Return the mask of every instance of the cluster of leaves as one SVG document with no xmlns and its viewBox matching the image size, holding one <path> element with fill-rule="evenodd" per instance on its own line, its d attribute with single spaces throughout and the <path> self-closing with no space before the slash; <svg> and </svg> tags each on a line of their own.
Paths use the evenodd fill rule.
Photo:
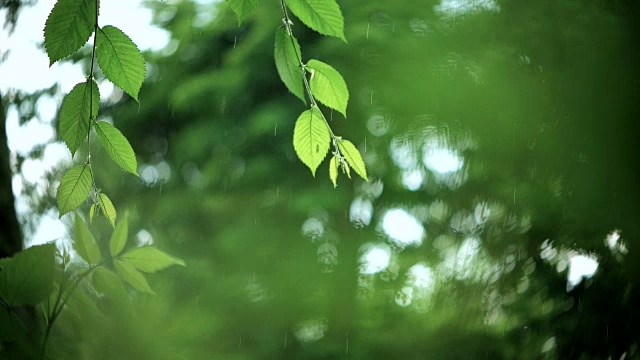
<svg viewBox="0 0 640 360">
<path fill-rule="evenodd" d="M 330 180 L 337 186 L 338 169 L 341 168 L 350 179 L 350 168 L 364 179 L 368 181 L 365 165 L 361 155 L 353 143 L 334 134 L 330 127 L 326 118 L 319 107 L 318 102 L 341 113 L 346 118 L 349 93 L 346 83 L 340 73 L 330 65 L 318 60 L 312 59 L 304 63 L 299 44 L 292 31 L 292 23 L 287 10 L 292 12 L 308 27 L 321 34 L 338 38 L 345 42 L 343 14 L 335 0 L 280 0 L 283 16 L 283 25 L 276 30 L 274 58 L 278 74 L 288 90 L 306 104 L 310 104 L 310 109 L 303 112 L 296 121 L 293 138 L 293 146 L 298 157 L 311 171 L 314 176 L 317 169 L 333 146 L 329 169 Z M 240 24 L 259 4 L 261 0 L 226 0 L 230 7 L 235 12 Z"/>
<path fill-rule="evenodd" d="M 125 293 L 122 280 L 138 291 L 150 294 L 155 294 L 142 273 L 154 273 L 173 265 L 186 265 L 182 260 L 167 254 L 152 246 L 135 247 L 125 251 L 128 235 L 128 221 L 125 215 L 116 225 L 109 242 L 109 255 L 102 254 L 93 236 L 84 220 L 76 212 L 75 219 L 73 248 L 86 265 L 81 266 L 81 270 L 70 270 L 71 256 L 65 251 L 59 252 L 54 244 L 48 244 L 31 247 L 20 252 L 13 257 L 0 260 L 0 302 L 4 309 L 0 309 L 0 340 L 18 340 L 26 334 L 26 327 L 15 309 L 24 306 L 41 306 L 47 321 L 47 334 L 58 316 L 65 308 L 73 293 L 84 279 L 91 278 L 90 284 L 99 292 L 110 293 L 103 289 L 119 289 L 120 293 Z M 47 342 L 45 337 L 43 349 Z"/>
<path fill-rule="evenodd" d="M 89 144 L 89 154 L 84 164 L 73 167 L 63 176 L 56 195 L 60 216 L 77 208 L 93 193 L 93 204 L 90 211 L 90 219 L 99 211 L 105 214 L 112 226 L 115 226 L 116 210 L 108 196 L 97 188 L 94 180 L 90 154 L 90 135 L 92 127 L 96 132 L 99 140 L 109 156 L 120 168 L 137 176 L 137 164 L 134 152 L 126 137 L 116 128 L 106 121 L 96 121 L 100 105 L 100 93 L 94 78 L 94 64 L 96 59 L 105 77 L 137 101 L 146 71 L 144 60 L 138 48 L 128 36 L 115 26 L 107 25 L 102 27 L 98 26 L 99 0 L 57 0 L 44 26 L 44 45 L 50 61 L 50 65 L 78 51 L 94 34 L 90 72 L 85 81 L 78 83 L 64 99 L 59 114 L 59 133 L 73 155 L 86 140 Z"/>
<path fill-rule="evenodd" d="M 116 209 L 109 197 L 96 187 L 91 161 L 90 133 L 93 128 L 109 157 L 124 170 L 137 176 L 137 164 L 134 151 L 125 136 L 110 123 L 97 120 L 100 103 L 100 93 L 94 77 L 94 65 L 96 60 L 106 78 L 137 101 L 146 70 L 144 60 L 138 48 L 128 36 L 114 26 L 98 26 L 99 0 L 57 0 L 44 26 L 44 45 L 50 60 L 50 65 L 78 51 L 94 34 L 90 70 L 85 80 L 77 84 L 65 98 L 59 112 L 59 134 L 74 156 L 82 144 L 87 141 L 89 153 L 85 162 L 68 170 L 62 178 L 56 194 L 60 216 L 76 209 L 93 193 L 93 202 L 89 214 L 90 222 L 99 211 L 104 214 L 114 230 L 109 243 L 109 256 L 104 256 L 84 220 L 76 213 L 73 246 L 78 255 L 87 265 L 80 266 L 80 270 L 70 267 L 71 257 L 66 251 L 60 252 L 54 244 L 35 246 L 17 253 L 14 257 L 0 260 L 0 303 L 4 310 L 0 309 L 0 340 L 18 340 L 28 332 L 18 310 L 25 306 L 41 306 L 47 323 L 42 349 L 43 354 L 51 327 L 81 282 L 90 275 L 95 289 L 123 289 L 122 279 L 137 291 L 154 294 L 142 273 L 153 273 L 173 265 L 185 265 L 183 261 L 150 246 L 139 247 L 123 252 L 127 242 L 128 224 L 126 217 L 116 224 Z"/>
</svg>

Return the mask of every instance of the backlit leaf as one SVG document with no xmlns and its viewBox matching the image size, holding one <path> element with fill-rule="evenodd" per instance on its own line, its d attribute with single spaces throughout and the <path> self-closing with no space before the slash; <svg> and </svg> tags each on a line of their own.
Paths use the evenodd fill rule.
<svg viewBox="0 0 640 360">
<path fill-rule="evenodd" d="M 232 10 L 233 10 L 236 15 L 238 20 L 239 25 L 259 4 L 262 0 L 227 0 L 227 3 Z"/>
<path fill-rule="evenodd" d="M 63 177 L 57 190 L 56 196 L 60 215 L 60 217 L 66 213 L 77 208 L 81 204 L 84 202 L 89 194 L 93 181 L 91 170 L 88 164 L 76 166 L 67 171 Z"/>
<path fill-rule="evenodd" d="M 337 181 L 339 164 L 338 160 L 336 156 L 333 156 L 330 161 L 329 168 L 329 175 L 332 182 L 334 186 L 334 188 L 337 187 Z"/>
<path fill-rule="evenodd" d="M 295 151 L 302 162 L 309 167 L 314 177 L 317 168 L 325 157 L 329 149 L 330 143 L 330 134 L 329 129 L 317 107 L 312 107 L 311 109 L 304 112 L 300 115 L 295 124 L 293 143 Z"/>
<path fill-rule="evenodd" d="M 306 103 L 301 69 L 299 57 L 301 56 L 300 47 L 296 38 L 289 34 L 284 26 L 276 30 L 275 47 L 275 62 L 278 73 L 281 79 L 289 91 Z"/>
<path fill-rule="evenodd" d="M 130 264 L 117 258 L 114 262 L 114 266 L 118 274 L 128 283 L 135 289 L 139 291 L 144 292 L 151 294 L 154 294 L 143 275 L 143 274 L 138 271 Z"/>
<path fill-rule="evenodd" d="M 8 304 L 12 306 L 35 305 L 46 299 L 53 289 L 55 256 L 56 248 L 54 244 L 47 244 L 31 247 L 19 252 L 12 258 L 2 260 L 0 275 L 0 296 Z"/>
<path fill-rule="evenodd" d="M 345 81 L 338 71 L 329 65 L 317 60 L 310 60 L 306 66 L 311 71 L 310 86 L 312 92 L 316 99 L 325 105 L 338 111 L 346 117 L 346 110 L 349 97 L 348 89 Z"/>
<path fill-rule="evenodd" d="M 138 94 L 144 80 L 146 71 L 144 59 L 138 48 L 132 40 L 118 28 L 108 25 L 98 30 L 96 49 L 96 54 L 98 63 L 106 78 L 124 91 L 138 101 Z"/>
<path fill-rule="evenodd" d="M 73 241 L 73 247 L 81 258 L 91 265 L 97 264 L 101 259 L 100 252 L 94 238 L 83 219 L 76 213 L 75 216 L 75 222 L 74 226 L 75 230 L 75 237 Z"/>
<path fill-rule="evenodd" d="M 368 181 L 365 165 L 361 155 L 357 148 L 350 141 L 346 140 L 338 140 L 338 146 L 339 150 L 349 166 L 355 170 L 355 172 L 365 180 Z"/>
<path fill-rule="evenodd" d="M 101 121 L 97 123 L 96 129 L 100 142 L 101 142 L 110 158 L 123 169 L 137 176 L 137 163 L 133 149 L 125 137 L 117 128 L 106 122 Z"/>
<path fill-rule="evenodd" d="M 126 214 L 121 219 L 116 225 L 111 237 L 109 245 L 110 249 L 110 252 L 113 257 L 117 256 L 122 250 L 125 247 L 128 235 L 128 220 Z"/>
<path fill-rule="evenodd" d="M 335 0 L 285 0 L 286 4 L 291 10 L 305 25 L 321 34 L 330 36 L 337 37 L 346 42 L 344 34 L 344 20 L 339 6 Z"/>
<path fill-rule="evenodd" d="M 179 265 L 186 266 L 183 260 L 173 257 L 151 246 L 145 246 L 143 247 L 135 248 L 122 255 L 121 258 L 139 270 L 144 272 L 151 273 L 164 269 L 172 265 Z"/>
<path fill-rule="evenodd" d="M 100 94 L 96 83 L 91 79 L 86 82 L 77 84 L 65 98 L 60 109 L 59 126 L 59 131 L 63 140 L 70 150 L 73 155 L 88 136 L 91 117 L 95 119 L 98 113 L 100 101 Z"/>
<path fill-rule="evenodd" d="M 54 6 L 46 21 L 44 31 L 44 43 L 46 51 L 50 60 L 50 65 L 63 58 L 75 52 L 86 43 L 93 32 L 97 19 L 97 11 L 96 6 L 99 6 L 99 0 L 58 0 Z"/>
<path fill-rule="evenodd" d="M 112 227 L 115 227 L 115 222 L 117 214 L 116 215 L 116 210 L 113 204 L 106 194 L 100 192 L 98 200 L 98 204 L 102 213 L 106 216 Z"/>
</svg>

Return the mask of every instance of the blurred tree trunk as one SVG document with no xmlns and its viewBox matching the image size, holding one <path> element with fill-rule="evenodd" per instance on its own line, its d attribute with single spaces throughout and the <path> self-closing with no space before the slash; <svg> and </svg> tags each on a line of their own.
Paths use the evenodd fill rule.
<svg viewBox="0 0 640 360">
<path fill-rule="evenodd" d="M 10 153 L 7 142 L 6 125 L 6 113 L 0 96 L 0 199 L 0 229 L 0 258 L 9 257 L 22 249 L 22 235 L 15 208 L 15 200 L 12 189 L 12 175 L 10 165 Z"/>
<path fill-rule="evenodd" d="M 6 128 L 6 114 L 3 102 L 0 95 L 0 215 L 0 258 L 9 257 L 23 249 L 23 239 L 15 208 L 15 200 L 12 188 L 12 174 L 10 164 L 10 152 L 8 146 Z M 15 342 L 6 342 L 0 341 L 0 358 L 15 358 L 26 359 L 35 358 L 35 351 L 38 347 L 41 334 L 39 329 L 40 325 L 36 315 L 36 308 L 31 305 L 14 309 L 26 326 L 27 334 L 26 342 L 21 341 Z"/>
</svg>

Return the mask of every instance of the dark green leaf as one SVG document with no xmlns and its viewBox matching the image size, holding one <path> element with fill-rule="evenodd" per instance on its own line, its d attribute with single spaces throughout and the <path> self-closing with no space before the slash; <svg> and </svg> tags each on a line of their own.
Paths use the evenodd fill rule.
<svg viewBox="0 0 640 360">
<path fill-rule="evenodd" d="M 345 81 L 338 71 L 329 65 L 317 60 L 310 60 L 306 66 L 311 71 L 310 87 L 313 94 L 317 99 L 325 105 L 340 112 L 346 117 L 346 110 L 349 97 L 348 89 Z"/>
<path fill-rule="evenodd" d="M 77 84 L 65 98 L 60 109 L 59 125 L 59 129 L 61 136 L 73 155 L 88 136 L 91 118 L 95 119 L 98 113 L 100 101 L 100 94 L 96 83 L 91 79 L 86 82 Z"/>
<path fill-rule="evenodd" d="M 335 0 L 285 0 L 286 4 L 299 19 L 307 26 L 321 34 L 330 36 L 337 37 L 346 42 L 344 34 L 344 20 L 339 6 Z"/>
<path fill-rule="evenodd" d="M 173 257 L 151 246 L 145 246 L 143 247 L 135 248 L 122 255 L 121 258 L 139 270 L 144 272 L 151 273 L 164 269 L 172 265 L 179 265 L 186 266 L 183 260 Z"/>
<path fill-rule="evenodd" d="M 50 60 L 50 65 L 63 58 L 73 53 L 86 43 L 94 30 L 94 26 L 97 21 L 97 11 L 96 6 L 99 6 L 99 0 L 58 0 L 54 6 L 46 21 L 44 31 L 44 42 L 45 48 Z"/>
<path fill-rule="evenodd" d="M 90 191 L 93 181 L 91 170 L 88 164 L 76 166 L 67 171 L 63 177 L 57 190 L 56 196 L 60 215 L 60 217 L 66 213 L 76 208 L 85 201 Z"/>
<path fill-rule="evenodd" d="M 95 241 L 93 236 L 82 218 L 76 213 L 75 216 L 75 238 L 72 245 L 80 257 L 90 264 L 93 265 L 97 264 L 101 259 L 100 251 Z"/>
<path fill-rule="evenodd" d="M 16 340 L 23 339 L 26 335 L 26 328 L 20 317 L 14 315 L 10 315 L 9 310 L 5 309 L 4 307 L 0 307 L 0 340 L 14 341 Z"/>
<path fill-rule="evenodd" d="M 46 299 L 53 289 L 54 271 L 54 264 L 56 248 L 54 244 L 45 244 L 47 245 L 34 246 L 26 249 L 18 253 L 11 259 L 3 259 L 0 274 L 0 295 L 8 304 L 12 306 L 35 305 Z"/>
<path fill-rule="evenodd" d="M 323 118 L 319 108 L 314 107 L 302 113 L 297 120 L 295 125 L 293 143 L 295 152 L 303 163 L 309 167 L 314 176 L 317 168 L 327 154 L 330 144 L 330 134 L 329 129 Z"/>
<path fill-rule="evenodd" d="M 137 176 L 137 163 L 133 149 L 126 138 L 117 128 L 106 122 L 101 121 L 97 123 L 96 130 L 100 141 L 104 147 L 107 153 L 112 160 L 123 169 Z"/>
<path fill-rule="evenodd" d="M 98 63 L 106 78 L 124 91 L 138 101 L 138 94 L 144 80 L 146 71 L 144 59 L 138 48 L 132 40 L 118 28 L 108 25 L 98 30 L 96 49 L 96 54 Z"/>
<path fill-rule="evenodd" d="M 306 103 L 301 69 L 299 57 L 301 57 L 300 47 L 296 38 L 289 34 L 285 27 L 281 27 L 276 30 L 275 47 L 275 62 L 278 73 L 281 79 L 289 91 Z"/>
</svg>

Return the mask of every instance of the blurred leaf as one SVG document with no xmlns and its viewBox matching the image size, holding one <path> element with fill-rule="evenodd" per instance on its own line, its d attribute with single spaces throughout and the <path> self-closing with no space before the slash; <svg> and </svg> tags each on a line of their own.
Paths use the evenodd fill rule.
<svg viewBox="0 0 640 360">
<path fill-rule="evenodd" d="M 239 26 L 245 18 L 260 4 L 261 0 L 227 0 L 227 3 L 232 10 L 236 14 L 238 21 Z"/>
<path fill-rule="evenodd" d="M 142 273 L 136 270 L 133 265 L 117 258 L 114 262 L 114 266 L 118 274 L 128 283 L 135 289 L 139 291 L 151 294 L 155 294 L 151 289 L 148 284 Z"/>
<path fill-rule="evenodd" d="M 346 83 L 338 71 L 329 65 L 320 61 L 311 59 L 306 65 L 311 71 L 310 84 L 311 90 L 316 99 L 325 105 L 340 112 L 346 117 L 346 110 L 349 97 L 348 89 Z"/>
<path fill-rule="evenodd" d="M 20 339 L 24 338 L 26 335 L 26 328 L 20 317 L 10 314 L 8 310 L 3 307 L 0 307 L 0 340 L 14 341 Z"/>
<path fill-rule="evenodd" d="M 295 125 L 293 143 L 295 151 L 302 162 L 309 167 L 314 177 L 317 168 L 326 155 L 329 149 L 331 139 L 329 129 L 322 116 L 319 109 L 315 106 L 308 110 L 302 113 L 297 120 Z"/>
<path fill-rule="evenodd" d="M 95 265 L 100 261 L 101 257 L 99 249 L 92 235 L 83 219 L 76 213 L 75 216 L 75 238 L 73 241 L 73 247 L 81 258 L 91 265 Z"/>
<path fill-rule="evenodd" d="M 106 194 L 100 192 L 99 196 L 98 203 L 101 210 L 105 215 L 109 221 L 113 228 L 115 226 L 115 222 L 117 214 L 115 208 L 113 204 Z"/>
<path fill-rule="evenodd" d="M 31 247 L 19 252 L 12 259 L 3 259 L 0 274 L 0 296 L 11 306 L 35 305 L 46 299 L 53 289 L 54 271 L 54 264 L 56 248 L 54 244 L 48 244 Z"/>
<path fill-rule="evenodd" d="M 90 79 L 85 82 L 77 84 L 64 99 L 60 109 L 59 126 L 60 134 L 63 140 L 70 150 L 73 155 L 88 136 L 91 118 L 95 119 L 99 111 L 100 99 L 99 90 L 94 80 Z"/>
<path fill-rule="evenodd" d="M 54 6 L 46 21 L 44 31 L 44 42 L 45 48 L 50 60 L 50 65 L 63 58 L 73 53 L 85 44 L 93 32 L 97 19 L 97 11 L 96 7 L 99 6 L 99 0 L 58 0 Z"/>
<path fill-rule="evenodd" d="M 348 164 L 352 168 L 356 171 L 356 173 L 360 176 L 365 180 L 368 181 L 365 164 L 360 153 L 354 145 L 350 141 L 342 139 L 338 141 L 338 147 L 342 155 Z"/>
<path fill-rule="evenodd" d="M 110 158 L 123 169 L 137 176 L 137 163 L 133 149 L 126 138 L 117 128 L 106 122 L 101 121 L 97 123 L 96 130 L 100 140 Z"/>
<path fill-rule="evenodd" d="M 99 267 L 94 270 L 92 277 L 92 282 L 95 289 L 99 292 L 106 295 L 111 297 L 117 300 L 122 300 L 127 298 L 127 294 L 125 289 L 120 278 L 114 272 L 103 267 Z"/>
<path fill-rule="evenodd" d="M 138 94 L 145 77 L 146 71 L 144 59 L 138 48 L 128 36 L 119 29 L 110 25 L 98 29 L 96 49 L 96 55 L 98 63 L 106 78 L 124 91 L 138 101 Z"/>
<path fill-rule="evenodd" d="M 97 306 L 95 299 L 91 297 L 87 291 L 84 286 L 78 286 L 75 291 L 71 294 L 68 300 L 66 301 L 65 306 L 68 310 L 80 319 L 83 319 L 86 315 L 94 317 L 104 317 L 100 311 Z"/>
<path fill-rule="evenodd" d="M 67 171 L 61 180 L 60 184 L 58 187 L 56 196 L 58 204 L 59 212 L 61 217 L 66 213 L 79 207 L 86 199 L 89 194 L 93 181 L 91 170 L 88 164 L 76 166 Z"/>
<path fill-rule="evenodd" d="M 128 220 L 126 214 L 124 215 L 115 227 L 110 240 L 110 251 L 112 258 L 118 255 L 126 245 L 128 234 Z"/>
<path fill-rule="evenodd" d="M 321 34 L 330 36 L 337 37 L 346 42 L 344 34 L 344 21 L 342 13 L 339 6 L 335 0 L 285 0 L 286 4 L 299 19 L 307 26 Z"/>
<path fill-rule="evenodd" d="M 275 62 L 278 73 L 281 79 L 289 91 L 302 100 L 306 105 L 306 99 L 305 99 L 302 75 L 302 71 L 299 58 L 301 55 L 300 47 L 296 38 L 288 33 L 286 27 L 281 27 L 276 30 L 275 47 Z"/>
<path fill-rule="evenodd" d="M 179 265 L 186 266 L 183 260 L 173 257 L 151 246 L 145 246 L 143 247 L 135 248 L 122 255 L 121 258 L 139 270 L 144 272 L 151 273 L 164 269 L 172 265 Z"/>
</svg>

